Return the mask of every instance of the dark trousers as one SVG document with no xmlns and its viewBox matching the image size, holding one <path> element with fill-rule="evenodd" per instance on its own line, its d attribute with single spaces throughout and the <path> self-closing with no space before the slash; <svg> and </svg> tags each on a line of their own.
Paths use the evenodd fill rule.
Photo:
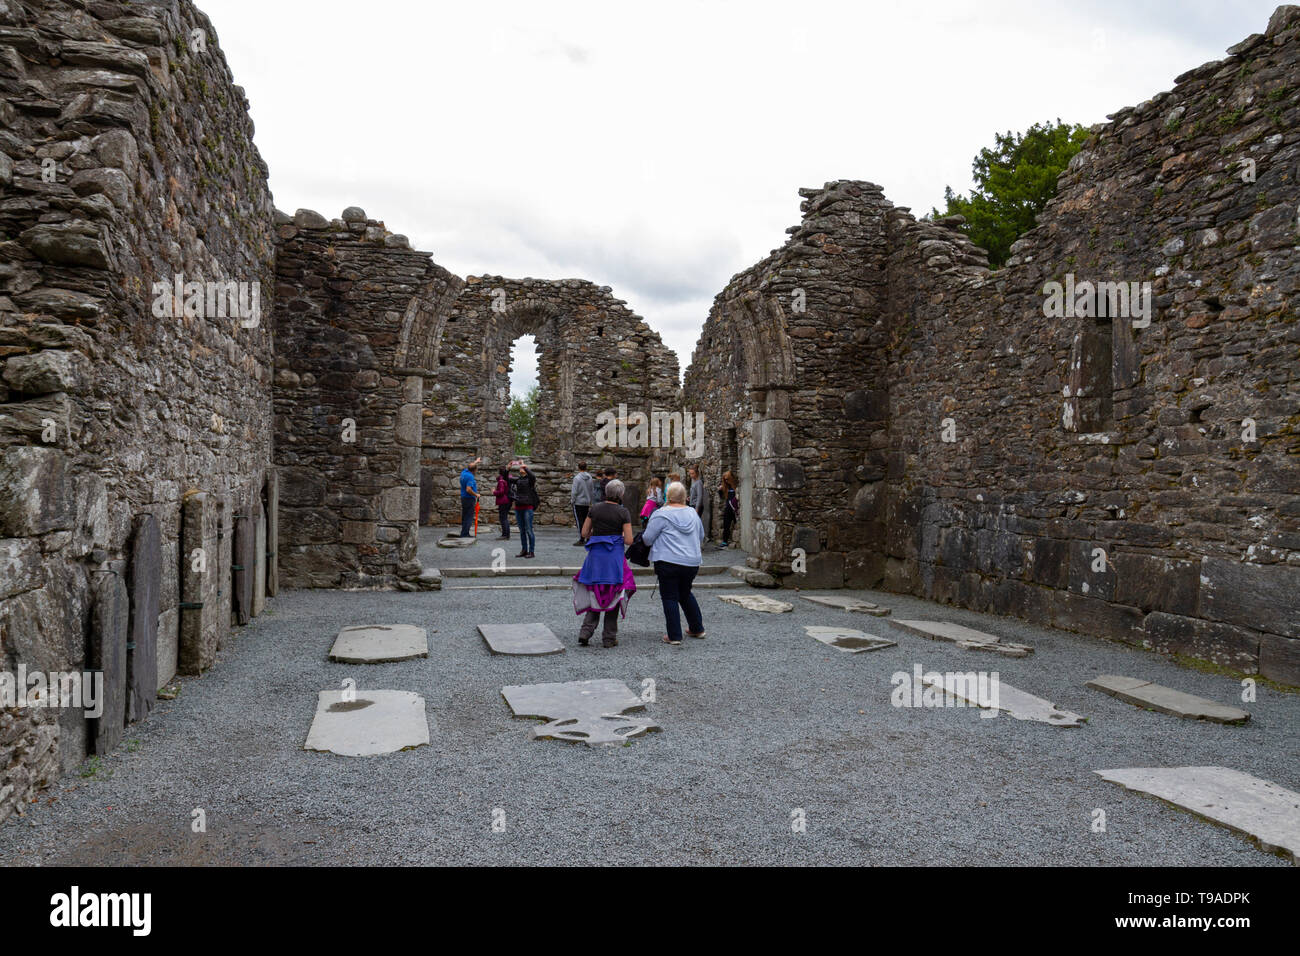
<svg viewBox="0 0 1300 956">
<path fill-rule="evenodd" d="M 501 528 L 502 538 L 510 539 L 510 517 L 511 505 L 507 503 L 498 506 L 499 518 Z"/>
<path fill-rule="evenodd" d="M 724 543 L 730 544 L 732 529 L 736 520 L 736 514 L 730 506 L 725 506 L 723 513 L 723 522 L 722 539 Z"/>
<path fill-rule="evenodd" d="M 586 505 L 574 505 L 573 508 L 578 531 L 580 536 L 582 529 L 589 512 L 590 506 Z"/>
<path fill-rule="evenodd" d="M 604 613 L 604 622 L 602 632 L 602 640 L 616 640 L 619 621 L 619 610 L 615 608 Z M 593 610 L 585 612 L 579 635 L 581 640 L 586 641 L 591 638 L 601 617 L 601 612 Z"/>
<path fill-rule="evenodd" d="M 535 549 L 535 536 L 533 530 L 534 511 L 530 508 L 516 508 L 515 512 L 522 543 L 521 548 L 522 553 L 532 553 Z"/>
<path fill-rule="evenodd" d="M 685 611 L 688 628 L 693 633 L 702 633 L 704 629 L 701 612 L 697 601 L 692 592 L 692 585 L 699 569 L 694 566 L 686 566 L 664 561 L 655 561 L 654 566 L 659 584 L 659 589 L 664 611 L 668 636 L 676 642 L 682 639 L 680 611 Z"/>
<path fill-rule="evenodd" d="M 475 506 L 476 498 L 462 496 L 461 501 L 461 528 L 460 537 L 471 537 L 473 534 L 473 528 L 475 512 Z"/>
</svg>

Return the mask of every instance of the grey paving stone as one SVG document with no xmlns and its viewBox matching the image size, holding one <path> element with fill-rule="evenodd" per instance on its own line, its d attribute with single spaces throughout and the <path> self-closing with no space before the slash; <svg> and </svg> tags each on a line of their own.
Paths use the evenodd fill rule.
<svg viewBox="0 0 1300 956">
<path fill-rule="evenodd" d="M 750 610 L 771 613 L 783 613 L 793 611 L 793 605 L 788 603 L 763 596 L 742 594 L 743 595 L 720 595 L 718 599 Z"/>
<path fill-rule="evenodd" d="M 1101 675 L 1087 682 L 1085 686 L 1138 706 L 1187 719 L 1197 719 L 1226 724 L 1242 724 L 1250 719 L 1249 712 L 1137 678 L 1115 675 Z"/>
<path fill-rule="evenodd" d="M 543 655 L 561 653 L 565 650 L 564 646 L 546 625 L 539 623 L 518 624 L 478 625 L 478 629 L 487 643 L 492 653 L 504 655 Z"/>
<path fill-rule="evenodd" d="M 1101 777 L 1129 789 L 1157 797 L 1197 815 L 1249 836 L 1265 851 L 1288 856 L 1292 862 L 1300 862 L 1300 794 L 1263 779 L 1229 768 L 1208 766 L 1204 767 L 1126 768 L 1094 771 Z"/>
<path fill-rule="evenodd" d="M 1033 652 L 1033 647 L 1007 642 L 1002 642 L 998 636 L 949 622 L 917 620 L 903 620 L 893 619 L 892 623 L 909 632 L 929 639 L 946 641 L 964 649 L 988 651 L 1011 657 L 1023 657 Z"/>
<path fill-rule="evenodd" d="M 341 629 L 329 653 L 330 660 L 345 663 L 386 663 L 428 657 L 427 635 L 425 629 L 409 625 L 368 625 L 350 627 Z"/>
<path fill-rule="evenodd" d="M 835 595 L 799 595 L 805 600 L 821 605 L 856 613 L 862 613 L 877 616 L 888 616 L 891 612 L 889 608 L 870 602 L 850 597 Z"/>
<path fill-rule="evenodd" d="M 925 675 L 921 680 L 927 685 L 945 688 L 945 692 L 962 699 L 975 706 L 983 707 L 987 705 L 1016 719 L 1040 722 L 1059 727 L 1081 727 L 1088 718 L 1058 708 L 1051 702 L 1013 687 L 1000 680 L 990 686 L 990 701 L 980 701 L 976 695 L 964 691 L 969 689 L 955 686 L 945 686 L 944 681 Z"/>
<path fill-rule="evenodd" d="M 625 716 L 625 711 L 644 710 L 644 703 L 619 680 L 604 679 L 569 682 L 506 686 L 501 691 L 515 717 L 545 718 L 549 722 L 530 731 L 532 739 L 548 738 L 591 745 L 618 745 L 630 738 L 661 729 L 658 724 L 644 717 Z"/>
<path fill-rule="evenodd" d="M 896 646 L 896 642 L 857 630 L 848 628 L 816 626 L 805 626 L 805 631 L 816 640 L 839 650 L 851 653 L 858 653 Z"/>
<path fill-rule="evenodd" d="M 343 689 L 319 692 L 317 710 L 303 749 L 317 751 L 326 751 L 345 756 L 370 756 L 391 753 L 429 744 L 430 737 L 423 698 L 412 692 L 392 690 L 353 691 L 354 700 L 345 700 Z"/>
<path fill-rule="evenodd" d="M 462 538 L 458 536 L 448 536 L 437 540 L 437 546 L 443 548 L 464 548 L 472 546 L 477 542 L 477 537 Z"/>
</svg>

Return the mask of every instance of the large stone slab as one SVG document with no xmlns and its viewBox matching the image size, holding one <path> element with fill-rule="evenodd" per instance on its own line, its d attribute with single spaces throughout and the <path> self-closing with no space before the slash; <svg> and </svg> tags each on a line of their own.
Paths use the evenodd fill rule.
<svg viewBox="0 0 1300 956">
<path fill-rule="evenodd" d="M 930 639 L 952 643 L 964 649 L 987 651 L 1011 657 L 1024 657 L 1033 652 L 1033 647 L 1002 641 L 998 636 L 969 628 L 951 622 L 895 619 L 893 623 L 908 632 Z"/>
<path fill-rule="evenodd" d="M 478 629 L 487 643 L 492 653 L 504 655 L 544 655 L 564 652 L 564 646 L 546 625 L 539 623 L 522 624 L 478 625 Z"/>
<path fill-rule="evenodd" d="M 1157 797 L 1190 812 L 1248 836 L 1267 852 L 1287 855 L 1293 863 L 1300 861 L 1300 794 L 1273 783 L 1233 769 L 1211 766 L 1207 767 L 1127 768 L 1094 771 L 1102 778 L 1131 790 Z"/>
<path fill-rule="evenodd" d="M 93 576 L 93 603 L 90 649 L 90 668 L 103 674 L 103 703 L 101 716 L 91 719 L 91 748 L 95 754 L 107 754 L 120 743 L 124 732 L 128 696 L 127 673 L 127 648 L 129 628 L 129 593 L 121 576 L 114 571 L 98 571 Z"/>
<path fill-rule="evenodd" d="M 626 716 L 625 711 L 644 710 L 644 703 L 619 680 L 605 679 L 503 687 L 502 694 L 516 717 L 542 718 L 550 722 L 531 730 L 531 739 L 547 737 L 570 742 L 582 742 L 591 745 L 617 745 L 629 738 L 662 729 L 649 718 Z"/>
<path fill-rule="evenodd" d="M 989 683 L 989 700 L 980 700 L 976 690 L 978 683 L 946 683 L 941 675 L 926 674 L 921 677 L 922 683 L 942 689 L 947 693 L 966 701 L 971 705 L 999 711 L 1019 720 L 1029 720 L 1062 727 L 1078 727 L 1086 723 L 1087 718 L 1058 708 L 1051 702 L 1013 687 L 998 679 Z"/>
<path fill-rule="evenodd" d="M 346 700 L 342 689 L 319 692 L 317 710 L 304 746 L 305 750 L 326 751 L 345 756 L 368 756 L 391 753 L 428 744 L 430 739 L 424 699 L 413 692 L 390 690 L 351 691 L 354 700 Z"/>
<path fill-rule="evenodd" d="M 876 650 L 886 647 L 898 646 L 896 642 L 854 629 L 817 626 L 806 626 L 805 631 L 816 640 L 842 651 L 853 653 Z"/>
<path fill-rule="evenodd" d="M 429 656 L 426 629 L 408 625 L 368 625 L 343 628 L 338 634 L 329 654 L 330 660 L 343 663 L 380 663 L 401 661 Z"/>
<path fill-rule="evenodd" d="M 235 514 L 233 521 L 232 560 L 232 609 L 235 621 L 242 626 L 248 624 L 253 616 L 253 592 L 254 588 L 256 536 L 253 516 L 248 513 Z"/>
<path fill-rule="evenodd" d="M 475 544 L 477 540 L 476 537 L 461 538 L 457 535 L 452 535 L 441 538 L 437 542 L 437 546 L 445 548 L 458 548 L 469 547 Z"/>
<path fill-rule="evenodd" d="M 265 557 L 267 562 L 266 591 L 267 595 L 273 597 L 277 595 L 279 578 L 278 572 L 279 490 L 279 477 L 276 469 L 271 469 L 266 476 L 266 498 L 267 536 Z"/>
<path fill-rule="evenodd" d="M 875 616 L 888 616 L 892 609 L 870 602 L 846 596 L 799 595 L 805 600 L 824 606 L 856 613 L 862 613 Z"/>
<path fill-rule="evenodd" d="M 265 513 L 258 513 L 255 530 L 254 571 L 252 606 L 252 614 L 257 617 L 264 611 L 266 602 L 267 568 L 266 552 L 267 548 L 267 527 Z"/>
<path fill-rule="evenodd" d="M 1250 720 L 1250 714 L 1242 709 L 1226 705 L 1137 678 L 1114 675 L 1100 675 L 1087 682 L 1085 686 L 1141 707 L 1188 719 L 1198 719 L 1227 724 L 1240 724 Z"/>
<path fill-rule="evenodd" d="M 739 606 L 749 610 L 771 613 L 783 613 L 793 611 L 793 605 L 760 595 L 720 595 L 719 599 L 725 602 Z"/>
<path fill-rule="evenodd" d="M 158 681 L 158 628 L 162 579 L 162 554 L 159 524 L 155 516 L 147 513 L 136 517 L 129 573 L 130 601 L 130 636 L 127 648 L 127 677 L 129 689 L 126 715 L 130 721 L 140 720 L 147 716 L 156 702 Z"/>
</svg>

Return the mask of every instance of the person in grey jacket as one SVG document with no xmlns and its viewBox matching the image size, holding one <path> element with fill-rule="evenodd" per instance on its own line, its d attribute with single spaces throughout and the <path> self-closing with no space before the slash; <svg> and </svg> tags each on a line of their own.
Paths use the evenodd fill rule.
<svg viewBox="0 0 1300 956">
<path fill-rule="evenodd" d="M 580 538 L 574 542 L 574 546 L 582 546 L 586 543 L 581 539 L 581 531 L 591 506 L 596 503 L 594 482 L 585 462 L 579 462 L 578 471 L 574 476 L 571 488 L 571 502 Z"/>
<path fill-rule="evenodd" d="M 692 592 L 692 585 L 702 563 L 701 545 L 704 539 L 704 531 L 699 515 L 687 505 L 687 490 L 680 482 L 673 482 L 666 488 L 667 505 L 653 512 L 641 539 L 651 546 L 650 557 L 656 573 L 665 616 L 667 634 L 661 639 L 667 644 L 680 645 L 682 641 L 680 611 L 685 611 L 688 635 L 694 638 L 705 638 L 705 633 L 700 607 Z"/>
<path fill-rule="evenodd" d="M 690 479 L 688 506 L 693 509 L 703 522 L 704 512 L 704 487 L 698 466 L 689 466 L 688 475 Z M 705 532 L 706 541 L 708 538 L 708 530 L 706 527 Z"/>
</svg>

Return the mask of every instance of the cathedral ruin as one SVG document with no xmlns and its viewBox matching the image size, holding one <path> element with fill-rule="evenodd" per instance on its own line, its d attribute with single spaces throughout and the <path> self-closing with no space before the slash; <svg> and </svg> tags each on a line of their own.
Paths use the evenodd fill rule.
<svg viewBox="0 0 1300 956">
<path fill-rule="evenodd" d="M 456 520 L 455 473 L 475 455 L 494 468 L 513 452 L 505 421 L 512 342 L 530 333 L 539 343 L 541 398 L 533 454 L 546 498 L 538 520 L 569 524 L 568 479 L 579 460 L 618 467 L 636 507 L 649 476 L 698 463 L 710 493 L 724 468 L 740 476 L 745 579 L 760 587 L 884 589 L 1073 630 L 1300 686 L 1300 6 L 1280 7 L 1263 31 L 1177 79 L 1175 87 L 1100 124 L 1060 180 L 1057 196 L 996 272 L 953 220 L 920 220 L 869 182 L 845 179 L 802 191 L 802 219 L 779 250 L 734 277 L 716 298 L 685 376 L 657 333 L 609 289 L 584 280 L 456 276 L 356 206 L 334 217 L 275 209 L 247 107 L 207 17 L 186 0 L 147 3 L 0 0 L 0 670 L 103 673 L 108 705 L 100 717 L 0 700 L 0 821 L 35 788 L 113 746 L 176 674 L 199 674 L 280 587 L 390 588 L 426 586 L 416 554 L 418 527 Z M 600 414 L 703 413 L 704 447 L 608 447 L 597 440 Z M 1070 308 L 1049 307 L 1051 284 L 1071 291 Z"/>
</svg>

